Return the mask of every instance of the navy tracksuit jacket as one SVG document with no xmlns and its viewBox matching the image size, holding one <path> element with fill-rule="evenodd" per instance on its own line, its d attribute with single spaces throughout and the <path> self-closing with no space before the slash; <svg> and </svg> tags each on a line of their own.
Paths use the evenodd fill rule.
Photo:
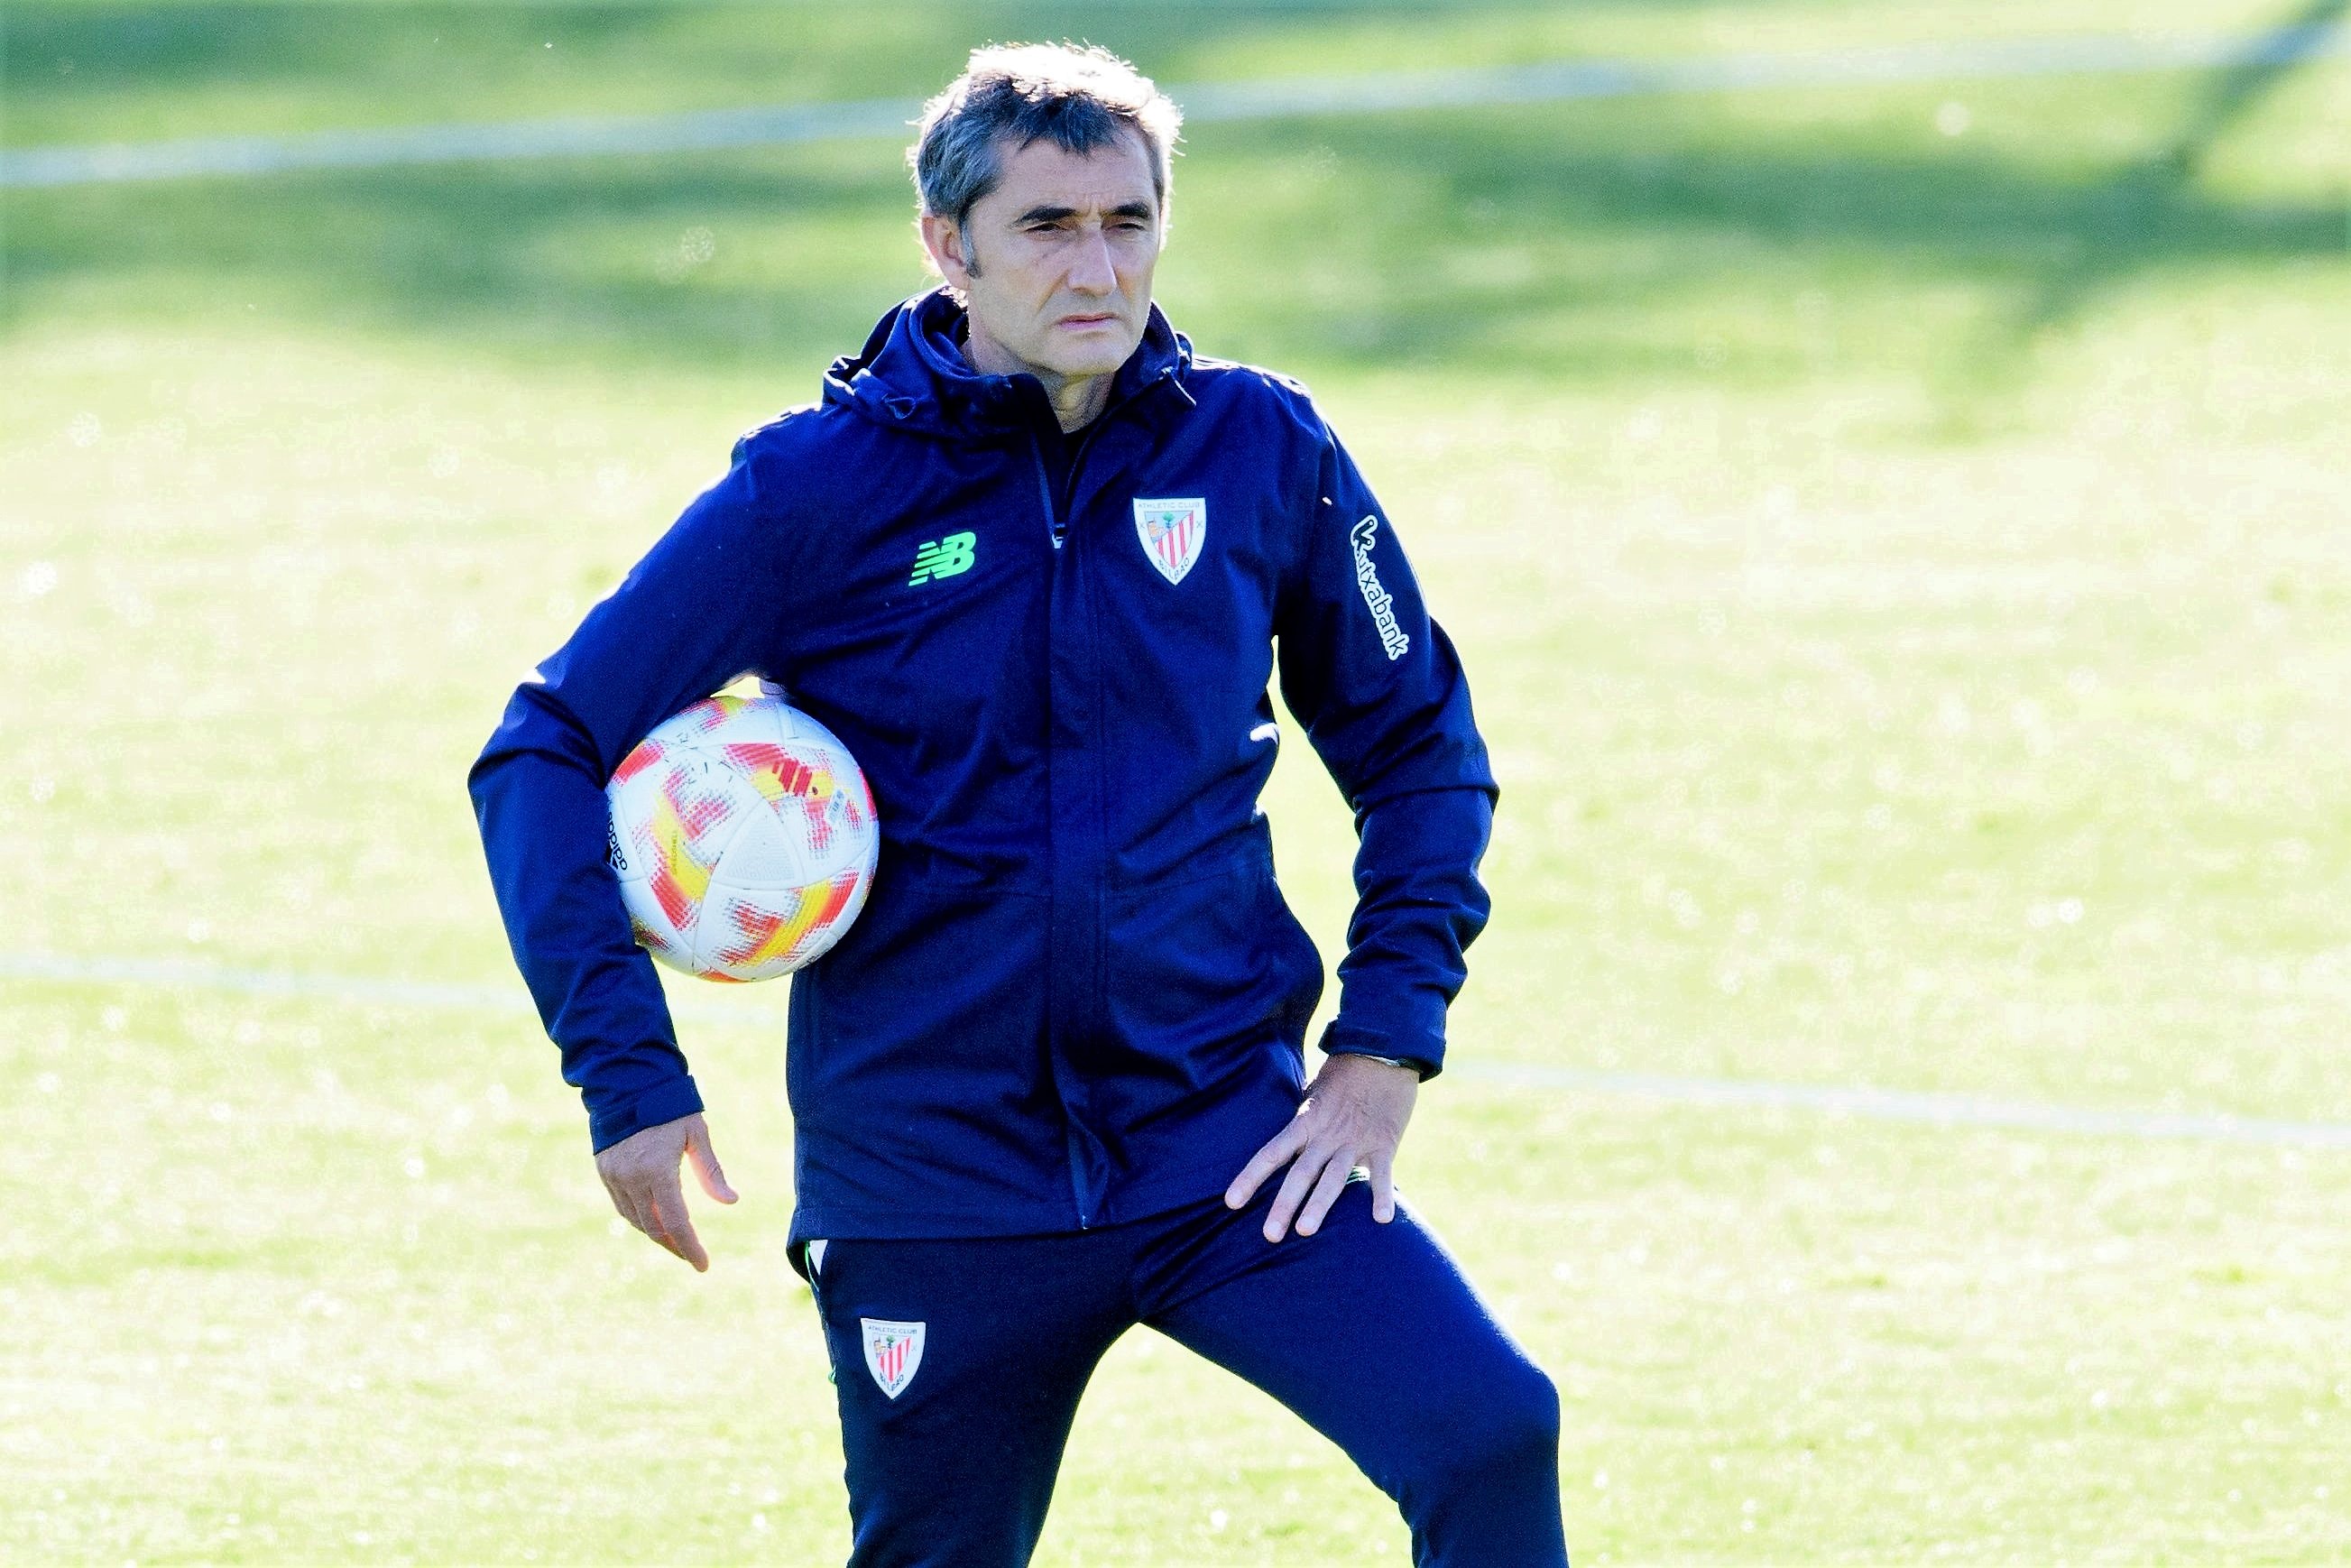
<svg viewBox="0 0 2351 1568">
<path fill-rule="evenodd" d="M 1562 1568 L 1555 1394 L 1409 1211 L 1381 1226 L 1356 1184 L 1318 1233 L 1269 1245 L 1259 1231 L 1280 1179 L 1235 1214 L 1217 1195 L 1301 1103 L 1303 1034 L 1322 987 L 1320 957 L 1275 886 L 1268 825 L 1255 805 L 1279 742 L 1269 675 L 1353 806 L 1361 840 L 1342 1006 L 1322 1045 L 1442 1065 L 1445 1014 L 1489 906 L 1477 875 L 1496 793 L 1460 670 L 1376 501 L 1302 389 L 1264 371 L 1197 358 L 1155 308 L 1102 415 L 1067 444 L 1035 379 L 976 374 L 956 346 L 960 308 L 941 291 L 900 305 L 827 377 L 822 400 L 746 435 L 730 467 L 515 696 L 471 781 L 512 946 L 603 1145 L 699 1108 L 648 956 L 634 945 L 605 852 L 605 779 L 637 740 L 674 711 L 748 671 L 772 681 L 848 745 L 871 782 L 883 841 L 868 904 L 838 946 L 792 977 L 787 1071 L 798 1157 L 792 1255 L 814 1285 L 839 1385 L 856 1568 L 1011 1568 L 1033 1552 L 1076 1403 L 1099 1355 L 1133 1323 L 1148 1323 L 1263 1387 L 1341 1445 L 1400 1506 L 1428 1568 Z"/>
<path fill-rule="evenodd" d="M 1266 371 L 1196 356 L 1157 309 L 1058 487 L 1042 456 L 1057 423 L 1036 380 L 976 373 L 956 347 L 961 308 L 941 289 L 893 308 L 860 352 L 831 366 L 820 399 L 742 437 L 729 467 L 515 695 L 469 780 L 513 949 L 601 1146 L 700 1108 L 648 956 L 634 945 L 605 852 L 608 775 L 668 715 L 747 672 L 767 677 L 848 745 L 872 784 L 883 840 L 871 900 L 841 943 L 791 980 L 787 1077 L 798 1151 L 794 1237 L 946 1238 L 1070 1232 L 1165 1212 L 1219 1190 L 1298 1107 L 1303 1034 L 1322 987 L 1320 956 L 1275 886 L 1268 823 L 1256 806 L 1279 740 L 1269 675 L 1353 809 L 1361 840 L 1340 1009 L 1321 1045 L 1442 1065 L 1446 1011 L 1489 904 L 1477 874 L 1497 792 L 1453 646 L 1430 617 L 1386 515 L 1301 386 Z"/>
</svg>

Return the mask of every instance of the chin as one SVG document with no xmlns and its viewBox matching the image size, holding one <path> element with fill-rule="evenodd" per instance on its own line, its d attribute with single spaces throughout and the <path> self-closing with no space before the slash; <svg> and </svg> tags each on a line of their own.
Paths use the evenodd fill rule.
<svg viewBox="0 0 2351 1568">
<path fill-rule="evenodd" d="M 1061 370 L 1061 373 L 1071 376 L 1107 375 L 1115 372 L 1134 351 L 1135 342 L 1130 340 L 1113 350 L 1105 350 L 1098 354 L 1081 357 L 1072 356 L 1072 362 Z"/>
<path fill-rule="evenodd" d="M 1140 334 L 1121 334 L 1115 339 L 1102 339 L 1092 342 L 1051 344 L 1037 361 L 1059 375 L 1072 377 L 1101 375 L 1114 371 L 1132 355 L 1140 340 Z"/>
</svg>

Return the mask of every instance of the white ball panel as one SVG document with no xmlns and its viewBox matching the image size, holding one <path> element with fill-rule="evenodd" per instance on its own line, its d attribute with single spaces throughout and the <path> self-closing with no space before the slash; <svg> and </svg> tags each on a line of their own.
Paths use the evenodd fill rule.
<svg viewBox="0 0 2351 1568">
<path fill-rule="evenodd" d="M 747 779 L 739 787 L 746 799 L 743 825 L 728 846 L 719 870 L 725 881 L 733 888 L 743 890 L 796 888 L 815 879 L 808 866 L 808 852 L 799 823 L 789 819 L 799 815 L 789 800 L 772 809 Z"/>
<path fill-rule="evenodd" d="M 847 749 L 822 726 L 778 700 L 724 698 L 696 703 L 653 732 L 663 752 L 610 788 L 614 824 L 626 842 L 614 865 L 641 941 L 666 964 L 706 977 L 752 980 L 790 972 L 836 943 L 863 905 L 879 851 L 870 789 Z M 831 776 L 828 789 L 810 773 Z"/>
</svg>

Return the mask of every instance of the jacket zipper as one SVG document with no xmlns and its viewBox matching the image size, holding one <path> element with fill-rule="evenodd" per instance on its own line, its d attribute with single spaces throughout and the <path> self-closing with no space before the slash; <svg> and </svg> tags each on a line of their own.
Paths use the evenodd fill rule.
<svg viewBox="0 0 2351 1568">
<path fill-rule="evenodd" d="M 1063 528 L 1052 493 L 1050 476 L 1042 455 L 1041 440 L 1032 428 L 1029 432 L 1033 460 L 1039 485 L 1040 501 L 1048 521 L 1050 544 L 1055 550 L 1061 549 L 1063 542 Z"/>
<path fill-rule="evenodd" d="M 1065 523 L 1042 453 L 1041 438 L 1032 425 L 1029 430 L 1032 456 L 1038 477 L 1040 499 L 1048 520 L 1052 548 L 1058 552 L 1064 545 Z M 1073 510 L 1084 458 L 1094 436 L 1113 414 L 1129 398 L 1106 406 L 1090 425 L 1071 454 L 1067 481 Z M 1078 1228 L 1081 1231 L 1092 1229 L 1097 1215 L 1087 1211 L 1081 1201 L 1077 1207 Z M 1165 371 L 1155 381 L 1166 379 L 1169 372 Z M 1072 1172 L 1073 1197 L 1078 1197 Z"/>
<path fill-rule="evenodd" d="M 1040 497 L 1049 524 L 1051 546 L 1058 552 L 1064 544 L 1065 525 L 1042 453 L 1041 438 L 1032 426 L 1029 431 Z M 1084 456 L 1093 436 L 1111 412 L 1107 407 L 1094 421 L 1071 454 L 1067 480 L 1073 506 Z M 1096 1215 L 1089 1212 L 1081 1198 L 1073 1170 L 1071 1184 L 1079 1230 L 1091 1230 Z"/>
<path fill-rule="evenodd" d="M 1058 550 L 1062 547 L 1065 530 L 1065 519 L 1061 517 L 1059 503 L 1053 493 L 1050 473 L 1042 456 L 1041 440 L 1033 427 L 1029 432 L 1033 460 L 1038 476 L 1040 497 L 1049 523 L 1051 546 Z M 1105 408 L 1087 428 L 1071 455 L 1068 481 L 1073 502 L 1083 459 L 1094 437 L 1117 404 Z"/>
</svg>

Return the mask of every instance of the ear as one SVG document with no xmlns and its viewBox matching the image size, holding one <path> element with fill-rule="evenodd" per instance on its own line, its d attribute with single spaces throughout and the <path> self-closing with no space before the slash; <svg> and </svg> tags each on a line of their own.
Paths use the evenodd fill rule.
<svg viewBox="0 0 2351 1568">
<path fill-rule="evenodd" d="M 970 271 L 964 260 L 962 249 L 964 237 L 952 217 L 925 213 L 917 219 L 922 241 L 932 266 L 952 288 L 959 292 L 967 289 Z"/>
</svg>

